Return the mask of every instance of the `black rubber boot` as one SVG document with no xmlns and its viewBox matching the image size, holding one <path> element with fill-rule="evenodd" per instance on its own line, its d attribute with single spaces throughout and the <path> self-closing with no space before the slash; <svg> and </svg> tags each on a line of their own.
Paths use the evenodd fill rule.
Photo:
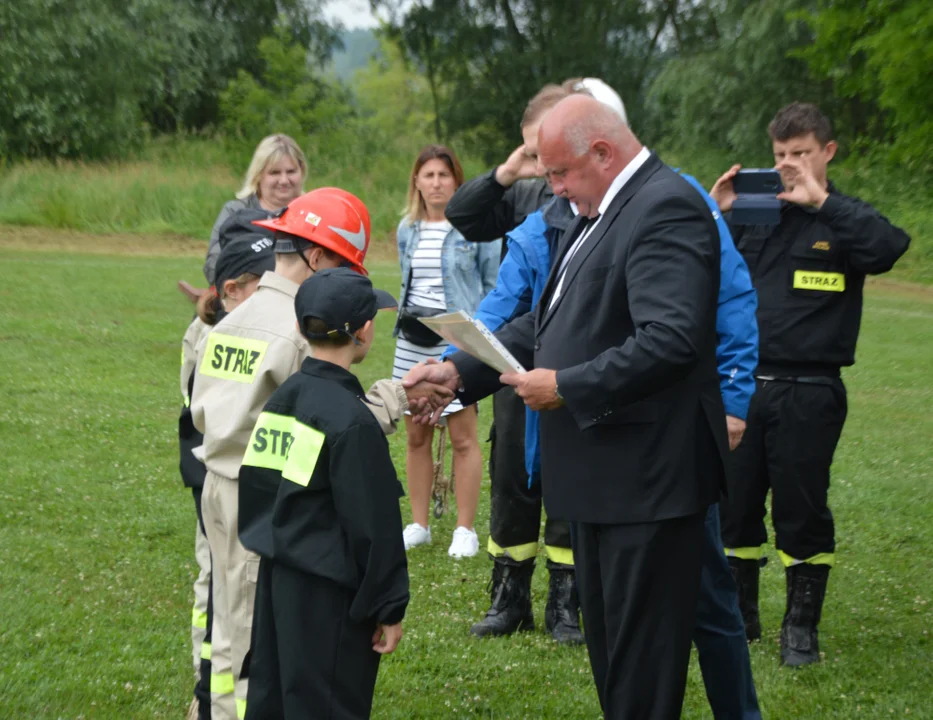
<svg viewBox="0 0 933 720">
<path fill-rule="evenodd" d="M 788 666 L 797 667 L 819 662 L 818 626 L 826 590 L 830 567 L 826 565 L 810 565 L 803 563 L 786 568 L 787 597 L 785 614 L 780 635 L 782 663 Z"/>
<path fill-rule="evenodd" d="M 534 570 L 534 560 L 519 563 L 505 558 L 495 558 L 491 582 L 491 606 L 482 620 L 472 626 L 470 632 L 476 637 L 494 637 L 510 635 L 517 631 L 534 631 L 534 623 L 531 600 L 531 581 Z"/>
<path fill-rule="evenodd" d="M 759 597 L 759 575 L 761 562 L 757 560 L 747 560 L 734 557 L 727 557 L 737 587 L 739 606 L 745 627 L 747 641 L 753 641 L 760 640 L 761 630 L 758 601 Z"/>
<path fill-rule="evenodd" d="M 575 578 L 575 572 L 572 566 L 549 564 L 550 578 L 548 596 L 545 612 L 545 622 L 547 630 L 556 642 L 566 645 L 579 645 L 584 643 L 584 636 L 580 629 L 580 607 Z"/>
</svg>

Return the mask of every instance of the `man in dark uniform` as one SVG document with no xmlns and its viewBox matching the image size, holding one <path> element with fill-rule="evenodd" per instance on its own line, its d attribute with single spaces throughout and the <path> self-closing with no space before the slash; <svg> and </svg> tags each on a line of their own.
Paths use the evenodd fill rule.
<svg viewBox="0 0 933 720">
<path fill-rule="evenodd" d="M 397 305 L 387 293 L 373 289 L 369 279 L 345 267 L 320 271 L 301 285 L 294 300 L 299 327 L 311 345 L 313 355 L 273 394 L 256 422 L 239 475 L 239 537 L 244 546 L 261 556 L 254 613 L 246 718 L 252 720 L 314 718 L 369 718 L 380 656 L 394 651 L 402 635 L 401 623 L 410 597 L 399 501 L 402 492 L 383 431 L 366 403 L 365 391 L 348 368 L 364 359 L 374 340 L 373 320 L 379 308 Z"/>
<path fill-rule="evenodd" d="M 827 505 L 831 461 L 846 417 L 846 394 L 839 368 L 852 365 L 861 316 L 864 276 L 887 272 L 907 249 L 911 239 L 866 203 L 841 193 L 827 179 L 827 166 L 837 150 L 829 120 L 812 104 L 794 103 L 780 110 L 769 126 L 775 161 L 784 185 L 780 222 L 775 226 L 732 226 L 733 238 L 748 264 L 757 293 L 760 340 L 757 390 L 752 400 L 743 441 L 733 453 L 728 494 L 720 505 L 723 541 L 739 587 L 740 602 L 749 639 L 759 639 L 758 574 L 766 532 L 764 523 L 766 495 L 772 490 L 772 516 L 778 553 L 786 569 L 787 600 L 781 635 L 782 661 L 793 667 L 819 661 L 817 630 L 835 548 L 833 517 Z M 724 213 L 731 209 L 736 196 L 732 180 L 741 166 L 735 165 L 717 181 L 710 193 Z"/>
</svg>

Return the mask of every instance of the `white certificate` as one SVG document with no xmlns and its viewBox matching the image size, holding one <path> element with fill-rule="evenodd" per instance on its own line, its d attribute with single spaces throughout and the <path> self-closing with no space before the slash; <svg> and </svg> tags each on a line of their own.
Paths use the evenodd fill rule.
<svg viewBox="0 0 933 720">
<path fill-rule="evenodd" d="M 502 373 L 518 372 L 523 374 L 525 370 L 514 357 L 490 331 L 480 321 L 472 319 L 464 310 L 420 319 L 418 320 L 453 345 Z"/>
</svg>

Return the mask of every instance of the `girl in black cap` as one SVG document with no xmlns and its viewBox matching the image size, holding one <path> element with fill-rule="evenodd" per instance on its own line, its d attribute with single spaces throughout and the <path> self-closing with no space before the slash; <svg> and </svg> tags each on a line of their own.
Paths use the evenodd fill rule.
<svg viewBox="0 0 933 720">
<path fill-rule="evenodd" d="M 188 717 L 210 719 L 211 622 L 210 591 L 211 573 L 210 552 L 201 516 L 200 499 L 206 471 L 203 463 L 193 453 L 203 443 L 203 436 L 194 426 L 191 418 L 190 399 L 194 376 L 197 346 L 225 312 L 230 312 L 252 294 L 264 272 L 275 267 L 271 240 L 257 233 L 252 239 L 234 241 L 226 246 L 217 261 L 217 293 L 205 293 L 198 301 L 198 314 L 190 324 L 183 338 L 181 376 L 181 388 L 184 404 L 179 420 L 180 466 L 183 483 L 192 490 L 197 516 L 195 554 L 199 571 L 194 583 L 194 603 L 191 616 L 192 654 L 196 684 Z"/>
</svg>

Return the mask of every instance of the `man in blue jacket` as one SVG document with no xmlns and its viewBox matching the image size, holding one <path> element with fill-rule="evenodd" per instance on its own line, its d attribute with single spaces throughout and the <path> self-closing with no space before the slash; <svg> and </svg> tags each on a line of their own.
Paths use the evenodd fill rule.
<svg viewBox="0 0 933 720">
<path fill-rule="evenodd" d="M 714 504 L 707 513 L 705 528 L 706 546 L 696 627 L 694 634 L 709 702 L 716 718 L 760 718 L 744 630 L 734 583 L 721 543 L 718 510 Z M 494 560 L 492 605 L 483 620 L 470 629 L 475 636 L 500 635 L 531 627 L 530 581 L 536 552 L 540 522 L 540 457 L 537 413 L 526 409 L 525 438 L 525 459 L 528 487 L 492 487 L 489 551 Z M 756 319 L 757 300 L 745 262 L 735 248 L 729 229 L 713 200 L 692 176 L 682 175 L 703 197 L 716 221 L 721 241 L 721 276 L 717 322 L 717 357 L 731 449 L 739 444 L 755 383 L 753 374 L 757 364 L 758 334 Z M 483 300 L 475 315 L 492 331 L 534 308 L 543 290 L 562 234 L 576 213 L 567 199 L 555 196 L 539 210 L 527 216 L 523 223 L 508 233 L 507 251 L 499 270 L 496 288 Z M 552 578 L 566 575 L 573 562 L 567 523 L 546 520 L 545 541 Z M 558 613 L 560 617 L 547 619 L 549 630 L 556 626 L 564 631 L 557 639 L 573 642 L 572 629 L 579 629 L 578 617 L 562 617 L 578 610 L 577 602 L 552 608 L 550 592 L 547 613 Z M 617 110 L 623 103 L 606 84 L 588 79 L 596 93 L 584 85 L 582 89 Z M 517 526 L 525 527 L 525 543 L 515 544 Z M 514 557 L 514 548 L 528 548 L 527 557 Z M 496 513 L 497 506 L 513 508 L 510 513 Z M 513 542 L 499 542 L 501 535 L 509 536 Z M 525 152 L 535 154 L 526 142 Z"/>
</svg>

